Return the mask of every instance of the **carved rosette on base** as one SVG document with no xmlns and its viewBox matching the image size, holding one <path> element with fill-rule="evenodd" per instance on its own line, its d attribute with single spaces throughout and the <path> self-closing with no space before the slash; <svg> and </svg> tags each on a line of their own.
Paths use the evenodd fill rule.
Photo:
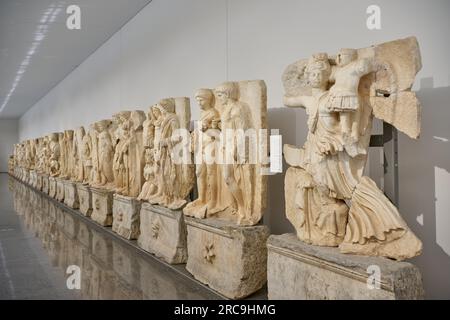
<svg viewBox="0 0 450 320">
<path fill-rule="evenodd" d="M 182 210 L 173 210 L 156 205 L 152 205 L 148 203 L 143 203 L 140 213 L 140 234 L 138 240 L 138 245 L 145 250 L 161 258 L 167 262 L 173 264 L 186 263 L 187 259 L 186 227 Z"/>
<path fill-rule="evenodd" d="M 64 203 L 71 208 L 76 209 L 80 208 L 79 207 L 79 202 L 77 188 L 76 183 L 73 182 L 68 180 L 64 180 L 66 181 L 63 181 L 64 187 Z"/>
<path fill-rule="evenodd" d="M 113 220 L 112 210 L 113 202 L 113 196 L 114 192 L 109 190 L 91 187 L 92 197 L 92 203 L 93 209 L 91 219 L 103 226 L 112 226 Z"/>
<path fill-rule="evenodd" d="M 43 174 L 42 177 L 42 192 L 46 194 L 49 194 L 50 190 L 49 185 L 49 176 L 45 174 Z"/>
<path fill-rule="evenodd" d="M 77 188 L 77 192 L 79 201 L 79 211 L 85 216 L 90 217 L 92 213 L 92 195 L 91 188 L 87 185 L 85 185 L 81 183 L 76 184 Z"/>
<path fill-rule="evenodd" d="M 113 201 L 113 219 L 112 230 L 117 233 L 121 236 L 129 240 L 133 239 L 137 239 L 139 235 L 139 217 L 141 205 L 141 202 L 135 198 L 116 194 L 115 193 Z"/>
<path fill-rule="evenodd" d="M 50 197 L 55 198 L 56 198 L 57 190 L 57 183 L 55 178 L 53 177 L 49 177 L 49 189 L 48 193 Z"/>
<path fill-rule="evenodd" d="M 188 235 L 188 259 L 186 268 L 196 279 L 229 298 L 236 299 L 244 298 L 261 289 L 266 282 L 267 260 L 267 252 L 266 243 L 269 233 L 268 227 L 263 225 L 247 226 L 239 226 L 226 221 L 214 219 L 198 219 L 185 217 Z"/>
<path fill-rule="evenodd" d="M 271 235 L 267 241 L 268 253 L 267 273 L 268 281 L 268 299 L 371 299 L 423 299 L 424 294 L 420 271 L 411 263 L 393 261 L 389 259 L 377 257 L 367 257 L 340 253 L 338 248 L 332 247 L 322 247 L 307 244 L 301 241 L 293 234 Z"/>
<path fill-rule="evenodd" d="M 64 194 L 65 188 L 65 180 L 64 180 L 60 178 L 55 178 L 56 182 L 56 200 L 63 202 L 64 200 L 65 192 Z"/>
</svg>

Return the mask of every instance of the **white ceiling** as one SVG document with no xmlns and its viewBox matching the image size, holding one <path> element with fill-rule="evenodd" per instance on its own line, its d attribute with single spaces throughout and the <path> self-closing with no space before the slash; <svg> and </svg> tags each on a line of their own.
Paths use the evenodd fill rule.
<svg viewBox="0 0 450 320">
<path fill-rule="evenodd" d="M 129 20 L 152 0 L 0 0 L 0 118 L 18 118 L 23 114 L 110 37 L 115 33 Z M 66 12 L 66 7 L 75 4 L 81 8 L 81 30 L 69 30 L 66 25 L 66 21 L 69 16 Z"/>
</svg>

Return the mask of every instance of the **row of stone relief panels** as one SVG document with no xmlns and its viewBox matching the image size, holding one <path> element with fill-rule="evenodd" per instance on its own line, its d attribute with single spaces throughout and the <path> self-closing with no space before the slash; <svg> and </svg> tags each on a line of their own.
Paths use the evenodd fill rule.
<svg viewBox="0 0 450 320">
<path fill-rule="evenodd" d="M 149 108 L 147 114 L 140 110 L 119 112 L 110 119 L 95 122 L 86 133 L 83 128 L 53 134 L 16 145 L 11 161 L 12 172 L 31 176 L 32 183 L 72 207 L 79 207 L 81 212 L 104 226 L 112 226 L 113 231 L 128 239 L 137 238 L 140 246 L 174 263 L 187 262 L 187 268 L 196 278 L 222 293 L 233 298 L 243 297 L 259 289 L 266 281 L 266 243 L 269 233 L 266 227 L 258 224 L 266 207 L 267 191 L 267 138 L 263 131 L 267 128 L 267 91 L 264 81 L 225 82 L 213 89 L 200 89 L 194 94 L 201 111 L 200 120 L 193 131 L 190 127 L 190 98 L 165 98 Z M 282 75 L 285 92 L 283 102 L 287 107 L 305 107 L 308 117 L 308 137 L 302 148 L 285 144 L 283 151 L 284 157 L 289 166 L 285 178 L 286 216 L 295 227 L 297 238 L 307 244 L 336 248 L 340 253 L 387 257 L 398 261 L 420 255 L 423 245 L 403 220 L 397 209 L 371 179 L 364 174 L 370 139 L 373 116 L 384 120 L 411 137 L 418 138 L 420 131 L 420 104 L 411 88 L 417 73 L 421 67 L 419 46 L 414 36 L 360 49 L 342 49 L 335 55 L 318 53 L 290 64 Z M 285 246 L 283 252 L 301 250 L 301 245 L 292 246 L 278 239 L 277 246 Z M 188 196 L 196 183 L 198 197 L 190 202 Z M 281 273 L 271 281 L 292 283 Z M 252 145 L 259 149 L 255 158 Z M 251 132 L 255 140 L 247 139 Z"/>
</svg>

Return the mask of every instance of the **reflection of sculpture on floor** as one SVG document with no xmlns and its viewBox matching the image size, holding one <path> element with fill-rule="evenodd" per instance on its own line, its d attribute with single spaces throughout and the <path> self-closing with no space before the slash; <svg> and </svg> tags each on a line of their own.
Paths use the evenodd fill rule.
<svg viewBox="0 0 450 320">
<path fill-rule="evenodd" d="M 373 115 L 390 123 L 414 138 L 418 136 L 418 125 L 419 103 L 410 89 L 416 74 L 420 68 L 420 56 L 417 42 L 413 37 L 359 50 L 342 49 L 335 61 L 324 54 L 313 55 L 309 60 L 301 60 L 288 67 L 283 77 L 286 93 L 283 102 L 290 107 L 305 107 L 308 115 L 308 137 L 302 149 L 285 144 L 284 152 L 286 160 L 291 166 L 286 174 L 285 187 L 287 216 L 296 228 L 298 237 L 308 243 L 327 246 L 339 246 L 341 252 L 384 256 L 400 260 L 421 254 L 422 245 L 403 220 L 395 207 L 370 178 L 363 175 L 370 138 Z M 391 107 L 391 111 L 383 110 Z M 412 120 L 405 122 L 404 118 Z"/>
</svg>

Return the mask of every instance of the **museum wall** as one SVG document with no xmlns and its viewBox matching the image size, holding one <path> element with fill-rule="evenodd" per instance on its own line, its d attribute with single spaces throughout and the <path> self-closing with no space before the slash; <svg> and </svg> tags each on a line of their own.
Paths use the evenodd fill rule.
<svg viewBox="0 0 450 320">
<path fill-rule="evenodd" d="M 18 120 L 0 119 L 0 173 L 8 172 L 8 161 L 9 155 L 11 155 L 13 151 L 13 145 L 19 142 L 18 135 Z"/>
<path fill-rule="evenodd" d="M 336 1 L 203 0 L 154 0 L 30 109 L 19 121 L 20 140 L 35 137 L 52 132 L 89 124 L 97 120 L 110 117 L 116 111 L 136 108 L 145 109 L 163 97 L 191 96 L 196 88 L 214 86 L 226 80 L 265 79 L 268 89 L 269 124 L 271 128 L 280 130 L 284 143 L 301 145 L 306 139 L 306 116 L 304 111 L 283 107 L 281 75 L 286 66 L 297 59 L 306 57 L 315 52 L 335 52 L 342 47 L 358 48 L 413 35 L 418 39 L 421 49 L 423 67 L 414 86 L 423 107 L 422 135 L 419 141 L 413 141 L 400 133 L 399 169 L 400 173 L 400 211 L 410 227 L 424 241 L 424 254 L 414 260 L 422 271 L 428 298 L 450 297 L 450 224 L 448 191 L 450 187 L 450 128 L 448 124 L 450 109 L 447 102 L 450 98 L 450 43 L 446 40 L 450 22 L 447 18 L 450 7 L 449 1 L 376 1 L 381 9 L 381 30 L 367 30 L 366 25 L 366 9 L 373 1 L 348 1 L 345 7 Z M 275 234 L 294 231 L 284 215 L 283 174 L 270 176 L 268 207 L 264 221 Z M 379 151 L 371 151 L 370 175 L 379 183 L 378 170 L 373 164 L 379 162 Z M 198 119 L 199 110 L 196 104 L 192 103 L 192 120 Z M 82 26 L 82 30 L 73 32 L 90 32 Z"/>
</svg>

